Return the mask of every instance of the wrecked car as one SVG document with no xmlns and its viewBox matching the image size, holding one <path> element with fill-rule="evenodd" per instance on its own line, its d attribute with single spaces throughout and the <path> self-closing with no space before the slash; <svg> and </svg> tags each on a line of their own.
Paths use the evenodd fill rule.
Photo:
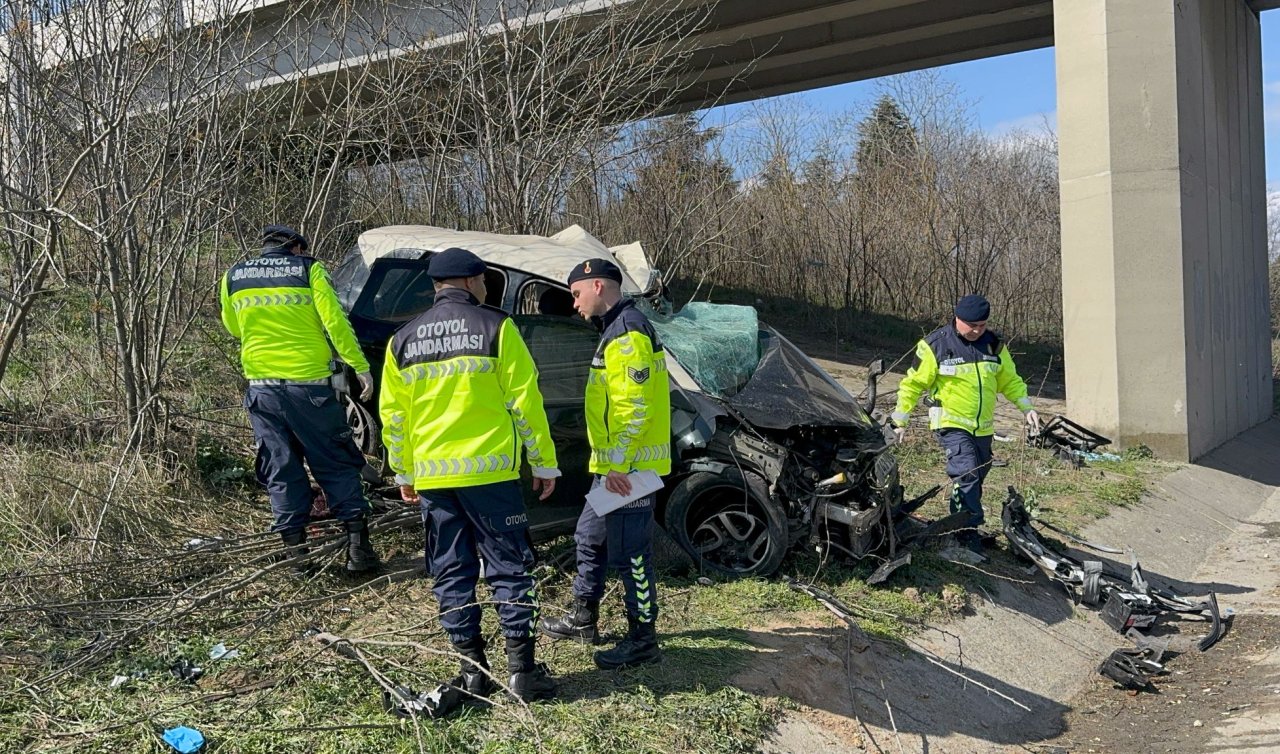
<svg viewBox="0 0 1280 754">
<path fill-rule="evenodd" d="M 572 531 L 590 483 L 584 407 L 585 383 L 598 340 L 596 328 L 576 315 L 565 279 L 573 266 L 588 258 L 613 258 L 624 271 L 623 291 L 647 311 L 666 348 L 672 393 L 673 468 L 658 499 L 657 520 L 702 570 L 723 575 L 768 575 L 776 571 L 791 548 L 806 543 L 852 559 L 886 551 L 892 561 L 906 515 L 924 500 L 905 502 L 895 459 L 888 451 L 882 427 L 867 413 L 874 400 L 874 368 L 865 407 L 779 332 L 756 320 L 754 308 L 693 303 L 674 314 L 661 292 L 660 279 L 638 244 L 610 249 L 575 225 L 552 237 L 498 235 L 422 226 L 390 226 L 367 231 L 331 277 L 376 376 L 380 374 L 386 343 L 395 330 L 432 305 L 435 290 L 426 270 L 432 254 L 454 246 L 466 247 L 486 261 L 487 303 L 511 313 L 539 368 L 539 383 L 564 477 L 548 501 L 527 500 L 532 533 L 537 540 Z M 362 405 L 348 397 L 348 416 L 365 453 L 380 456 L 377 405 Z"/>
</svg>

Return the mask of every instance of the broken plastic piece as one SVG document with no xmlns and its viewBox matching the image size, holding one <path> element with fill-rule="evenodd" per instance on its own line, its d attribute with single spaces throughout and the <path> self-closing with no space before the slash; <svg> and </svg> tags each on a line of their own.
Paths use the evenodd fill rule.
<svg viewBox="0 0 1280 754">
<path fill-rule="evenodd" d="M 183 726 L 163 730 L 163 740 L 181 754 L 193 754 L 201 750 L 206 742 L 203 736 L 198 730 Z"/>
<path fill-rule="evenodd" d="M 171 673 L 180 680 L 189 683 L 195 683 L 204 673 L 203 668 L 194 664 L 189 660 L 182 658 L 171 665 L 169 669 Z"/>
<path fill-rule="evenodd" d="M 225 541 L 220 537 L 209 537 L 207 538 L 191 538 L 186 544 L 187 551 L 206 550 L 214 550 L 221 549 Z"/>
<path fill-rule="evenodd" d="M 1140 649 L 1126 649 L 1122 648 L 1114 651 L 1102 662 L 1098 669 L 1099 673 L 1129 689 L 1141 690 L 1148 687 L 1150 677 L 1165 672 L 1163 666 L 1148 658 L 1148 650 Z"/>
<path fill-rule="evenodd" d="M 1110 439 L 1084 427 L 1060 415 L 1055 415 L 1037 431 L 1030 431 L 1027 436 L 1028 443 L 1034 447 L 1045 448 L 1063 448 L 1073 451 L 1090 452 L 1101 446 L 1110 444 Z"/>
<path fill-rule="evenodd" d="M 235 649 L 228 649 L 224 643 L 218 643 L 210 649 L 209 655 L 210 659 L 215 661 L 220 660 L 229 660 L 233 659 L 239 655 L 239 651 Z"/>
<path fill-rule="evenodd" d="M 124 675 L 114 675 L 109 684 L 109 688 L 114 689 L 123 685 L 129 681 L 131 677 Z"/>
<path fill-rule="evenodd" d="M 874 585 L 882 583 L 896 570 L 902 566 L 910 564 L 912 559 L 911 553 L 907 552 L 896 559 L 887 561 L 877 568 L 870 576 L 866 582 L 870 585 Z"/>
<path fill-rule="evenodd" d="M 1157 663 L 1161 662 L 1164 654 L 1168 649 L 1170 638 L 1166 637 L 1162 639 L 1148 637 L 1131 628 L 1125 635 L 1139 648 L 1148 652 L 1147 659 Z"/>
<path fill-rule="evenodd" d="M 1195 602 L 1180 596 L 1165 588 L 1154 587 L 1147 581 L 1136 556 L 1130 551 L 1130 572 L 1127 584 L 1122 576 L 1108 569 L 1098 560 L 1087 565 L 1068 556 L 1056 553 L 1041 542 L 1032 525 L 1032 520 L 1021 495 L 1011 485 L 1002 512 L 1003 530 L 1013 549 L 1032 561 L 1050 579 L 1063 585 L 1073 598 L 1093 605 L 1102 604 L 1102 619 L 1120 633 L 1151 626 L 1159 615 L 1166 613 L 1207 615 L 1212 624 L 1210 631 L 1198 644 L 1202 652 L 1221 639 L 1224 628 L 1218 609 L 1215 595 L 1211 592 L 1201 601 Z"/>
<path fill-rule="evenodd" d="M 461 675 L 449 683 L 441 684 L 430 692 L 416 693 L 410 686 L 395 686 L 393 692 L 384 690 L 383 695 L 384 708 L 398 717 L 407 718 L 422 716 L 433 719 L 444 717 L 475 698 L 460 687 L 465 683 Z"/>
</svg>

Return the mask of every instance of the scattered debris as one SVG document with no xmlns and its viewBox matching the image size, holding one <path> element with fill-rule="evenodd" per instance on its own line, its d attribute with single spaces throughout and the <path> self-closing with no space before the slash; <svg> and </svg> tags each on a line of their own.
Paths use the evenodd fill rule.
<svg viewBox="0 0 1280 754">
<path fill-rule="evenodd" d="M 201 750 L 205 743 L 204 736 L 197 730 L 183 726 L 180 726 L 164 730 L 162 737 L 164 741 L 181 754 L 193 754 Z"/>
<path fill-rule="evenodd" d="M 224 643 L 218 643 L 210 649 L 209 656 L 210 660 L 216 661 L 221 660 L 230 660 L 239 656 L 239 650 L 227 648 Z"/>
<path fill-rule="evenodd" d="M 190 539 L 186 544 L 187 551 L 208 550 L 218 550 L 222 548 L 225 543 L 221 537 L 212 536 L 214 537 L 195 538 Z"/>
<path fill-rule="evenodd" d="M 109 684 L 109 688 L 115 689 L 123 685 L 129 681 L 130 677 L 126 675 L 114 675 Z"/>
<path fill-rule="evenodd" d="M 435 719 L 446 716 L 466 703 L 487 703 L 485 699 L 470 694 L 461 687 L 462 678 L 458 677 L 453 683 L 445 683 L 428 692 L 417 693 L 409 686 L 397 685 L 391 690 L 384 690 L 382 694 L 384 709 L 398 717 L 409 718 L 420 716 Z"/>
<path fill-rule="evenodd" d="M 1225 629 L 1213 591 L 1200 601 L 1183 598 L 1166 589 L 1154 587 L 1147 581 L 1135 554 L 1130 550 L 1130 572 L 1127 579 L 1100 560 L 1079 561 L 1049 549 L 1037 536 L 1022 496 L 1011 485 L 1001 514 L 1004 532 L 1014 550 L 1030 560 L 1051 580 L 1062 585 L 1076 602 L 1098 609 L 1104 622 L 1133 641 L 1136 647 L 1116 649 L 1099 667 L 1098 672 L 1129 689 L 1147 689 L 1149 677 L 1166 671 L 1160 663 L 1170 641 L 1149 638 L 1139 631 L 1150 627 L 1162 616 L 1170 613 L 1203 615 L 1211 622 L 1210 630 L 1198 643 L 1199 651 L 1206 651 L 1220 639 Z M 1116 549 L 1069 538 L 1095 550 L 1116 553 Z"/>
<path fill-rule="evenodd" d="M 185 658 L 181 658 L 170 666 L 168 671 L 181 681 L 194 684 L 204 675 L 204 669 Z"/>
<path fill-rule="evenodd" d="M 1135 555 L 1130 552 L 1131 570 L 1126 583 L 1125 576 L 1112 572 L 1103 561 L 1077 561 L 1070 557 L 1053 552 L 1039 540 L 1022 497 L 1011 485 L 1002 512 L 1002 520 L 1004 531 L 1014 550 L 1031 560 L 1052 580 L 1063 585 L 1076 600 L 1094 608 L 1101 606 L 1104 619 L 1122 634 L 1130 629 L 1150 626 L 1159 615 L 1166 613 L 1195 614 L 1207 615 L 1212 624 L 1210 631 L 1197 645 L 1201 651 L 1207 650 L 1222 637 L 1223 626 L 1215 595 L 1212 591 L 1201 601 L 1193 602 L 1178 596 L 1167 589 L 1154 588 L 1147 582 Z"/>
<path fill-rule="evenodd" d="M 1119 460 L 1118 455 L 1093 453 L 1097 448 L 1111 443 L 1110 439 L 1088 429 L 1060 415 L 1056 415 L 1041 426 L 1038 431 L 1034 430 L 1027 433 L 1027 443 L 1033 447 L 1053 450 L 1058 457 L 1077 467 L 1081 466 L 1085 460 Z"/>
<path fill-rule="evenodd" d="M 1099 673 L 1128 689 L 1143 690 L 1150 687 L 1150 677 L 1167 673 L 1163 665 L 1151 657 L 1152 650 L 1140 648 L 1120 648 L 1113 651 L 1098 668 Z"/>
<path fill-rule="evenodd" d="M 892 572 L 905 565 L 909 565 L 912 560 L 911 552 L 907 552 L 895 559 L 887 560 L 883 563 L 867 578 L 867 585 L 876 585 L 882 583 L 888 579 Z"/>
</svg>

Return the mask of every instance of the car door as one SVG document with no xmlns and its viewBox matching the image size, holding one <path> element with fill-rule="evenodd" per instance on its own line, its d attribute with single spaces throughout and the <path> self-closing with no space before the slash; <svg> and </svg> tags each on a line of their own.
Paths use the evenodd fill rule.
<svg viewBox="0 0 1280 754">
<path fill-rule="evenodd" d="M 530 521 L 536 533 L 547 534 L 571 528 L 581 510 L 591 479 L 587 466 L 590 454 L 584 409 L 586 380 L 600 335 L 594 327 L 574 314 L 572 298 L 566 288 L 532 277 L 520 285 L 511 304 L 515 312 L 513 319 L 539 370 L 539 384 L 562 474 L 553 497 L 547 501 L 529 500 Z"/>
</svg>

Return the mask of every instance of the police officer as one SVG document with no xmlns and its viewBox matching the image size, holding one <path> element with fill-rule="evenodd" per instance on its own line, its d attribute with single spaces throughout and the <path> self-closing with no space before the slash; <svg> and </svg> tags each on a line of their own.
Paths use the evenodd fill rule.
<svg viewBox="0 0 1280 754">
<path fill-rule="evenodd" d="M 310 247 L 306 238 L 286 225 L 269 225 L 261 232 L 262 255 L 234 265 L 221 279 L 221 318 L 227 330 L 241 341 L 241 363 L 249 384 L 245 402 L 258 444 L 258 474 L 269 495 L 275 520 L 273 527 L 293 554 L 303 554 L 313 494 L 303 464 L 304 458 L 347 533 L 347 570 L 366 573 L 380 564 L 370 541 L 367 522 L 368 506 L 359 475 L 366 461 L 354 441 L 331 381 L 331 341 L 341 359 L 358 373 L 362 401 L 372 397 L 373 383 L 368 365 L 321 262 L 303 254 Z"/>
<path fill-rule="evenodd" d="M 954 307 L 954 321 L 930 333 L 917 344 L 915 363 L 899 386 L 896 408 L 891 417 L 897 442 L 904 438 L 910 413 L 922 394 L 928 394 L 933 404 L 929 410 L 930 425 L 947 454 L 946 471 L 953 483 L 950 505 L 951 512 L 968 511 L 968 528 L 956 534 L 960 542 L 975 552 L 982 552 L 981 540 L 976 529 L 985 520 L 981 500 L 983 482 L 990 468 L 996 394 L 1002 394 L 1023 412 L 1026 422 L 1035 430 L 1040 422 L 1028 396 L 1028 390 L 999 334 L 986 328 L 991 306 L 985 298 L 976 294 L 963 297 Z"/>
<path fill-rule="evenodd" d="M 575 266 L 568 278 L 576 310 L 585 318 L 595 322 L 603 331 L 590 369 L 586 391 L 587 429 L 592 452 L 588 468 L 596 477 L 594 483 L 622 496 L 632 493 L 628 472 L 648 469 L 665 476 L 671 469 L 670 395 L 664 350 L 649 320 L 621 291 L 622 272 L 611 260 L 592 259 Z M 651 536 L 654 523 L 654 496 L 649 494 L 601 518 L 590 505 L 584 505 L 575 533 L 578 573 L 573 585 L 574 609 L 562 618 L 543 620 L 543 631 L 554 639 L 598 640 L 597 624 L 607 565 L 621 574 L 629 632 L 614 648 L 594 653 L 595 664 L 604 669 L 624 668 L 661 660 L 655 624 L 658 612 L 652 558 Z"/>
<path fill-rule="evenodd" d="M 384 442 L 404 500 L 420 502 L 427 530 L 427 552 L 443 628 L 463 660 L 461 676 L 450 683 L 477 698 L 490 694 L 476 587 L 482 561 L 506 641 L 511 691 L 524 702 L 553 696 L 557 687 L 544 666 L 533 661 L 538 602 L 530 570 L 535 560 L 528 538 L 528 518 L 518 484 L 522 452 L 532 469 L 533 489 L 546 500 L 560 474 L 532 358 L 511 319 L 503 311 L 482 305 L 486 292 L 484 263 L 472 252 L 454 247 L 433 256 L 427 269 L 436 287 L 434 306 L 400 328 L 389 342 L 383 373 L 380 406 Z M 444 715 L 452 702 L 428 712 Z"/>
</svg>

